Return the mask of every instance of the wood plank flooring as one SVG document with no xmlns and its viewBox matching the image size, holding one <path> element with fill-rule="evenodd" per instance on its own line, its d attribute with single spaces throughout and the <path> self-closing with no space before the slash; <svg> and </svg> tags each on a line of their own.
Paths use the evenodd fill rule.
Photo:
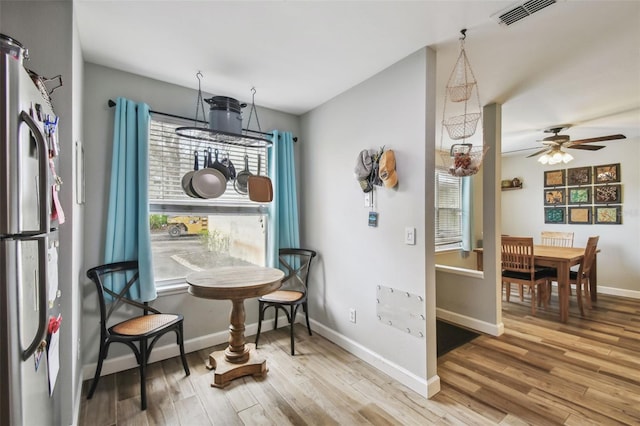
<svg viewBox="0 0 640 426">
<path fill-rule="evenodd" d="M 150 365 L 147 381 L 148 409 L 140 412 L 138 370 L 130 370 L 103 377 L 92 400 L 83 397 L 79 420 L 80 425 L 419 425 L 433 424 L 584 425 L 640 424 L 640 301 L 599 294 L 597 304 L 581 319 L 573 297 L 568 324 L 559 324 L 555 295 L 548 310 L 541 309 L 532 317 L 528 298 L 522 304 L 516 296 L 503 306 L 504 335 L 497 337 L 483 335 L 439 358 L 437 367 L 443 390 L 429 401 L 320 336 L 309 337 L 304 327 L 296 326 L 296 357 L 289 356 L 288 328 L 264 333 L 259 348 L 268 360 L 269 372 L 265 379 L 240 378 L 224 389 L 210 388 L 212 373 L 203 366 L 210 351 L 221 349 L 224 345 L 188 354 L 191 376 L 185 377 L 178 357 Z M 88 390 L 88 380 L 84 385 L 83 392 Z"/>
</svg>

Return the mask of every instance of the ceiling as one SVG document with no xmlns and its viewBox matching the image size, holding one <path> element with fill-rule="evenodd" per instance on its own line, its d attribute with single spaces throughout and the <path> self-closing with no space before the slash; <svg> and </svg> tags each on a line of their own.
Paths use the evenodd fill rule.
<svg viewBox="0 0 640 426">
<path fill-rule="evenodd" d="M 444 99 L 444 88 L 459 51 L 460 29 L 468 28 L 465 48 L 478 83 L 481 104 L 503 103 L 503 152 L 540 148 L 544 128 L 573 124 L 566 133 L 574 140 L 623 132 L 629 139 L 640 138 L 640 1 L 598 1 L 562 0 L 510 26 L 499 25 L 496 15 L 520 3 L 509 1 L 190 1 L 74 0 L 79 34 L 85 61 L 196 89 L 196 72 L 203 72 L 202 91 L 250 102 L 252 86 L 256 88 L 256 105 L 299 115 L 308 112 L 423 47 L 428 45 L 437 51 L 439 99 Z M 439 104 L 436 118 L 443 115 Z"/>
</svg>

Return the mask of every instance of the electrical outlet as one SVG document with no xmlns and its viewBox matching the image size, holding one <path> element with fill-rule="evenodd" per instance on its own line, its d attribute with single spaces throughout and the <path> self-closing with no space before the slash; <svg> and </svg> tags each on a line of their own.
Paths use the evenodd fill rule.
<svg viewBox="0 0 640 426">
<path fill-rule="evenodd" d="M 355 323 L 356 323 L 356 312 L 355 308 L 350 308 L 349 313 L 349 318 L 350 322 Z"/>
</svg>

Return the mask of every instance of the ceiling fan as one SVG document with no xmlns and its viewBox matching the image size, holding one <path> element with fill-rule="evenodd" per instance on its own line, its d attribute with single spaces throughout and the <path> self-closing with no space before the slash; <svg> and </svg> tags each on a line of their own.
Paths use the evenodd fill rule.
<svg viewBox="0 0 640 426">
<path fill-rule="evenodd" d="M 568 129 L 571 125 L 561 125 L 563 126 L 552 127 L 544 130 L 545 133 L 553 133 L 553 135 L 546 137 L 540 141 L 547 147 L 527 156 L 527 158 L 533 157 L 545 153 L 537 160 L 544 164 L 555 164 L 561 162 L 567 163 L 574 158 L 569 154 L 561 149 L 563 148 L 580 149 L 593 151 L 605 148 L 605 145 L 590 145 L 591 143 L 598 142 L 625 139 L 626 136 L 619 134 L 576 140 L 571 140 L 569 136 L 558 134 L 562 131 Z"/>
</svg>

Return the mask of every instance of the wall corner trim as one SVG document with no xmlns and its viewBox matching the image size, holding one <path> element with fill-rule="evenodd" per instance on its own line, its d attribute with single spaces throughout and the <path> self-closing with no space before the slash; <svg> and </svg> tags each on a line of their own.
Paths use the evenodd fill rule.
<svg viewBox="0 0 640 426">
<path fill-rule="evenodd" d="M 441 319 L 456 324 L 487 334 L 494 336 L 501 336 L 504 332 L 504 324 L 501 322 L 496 324 L 490 323 L 439 308 L 436 308 L 436 318 Z"/>
</svg>

